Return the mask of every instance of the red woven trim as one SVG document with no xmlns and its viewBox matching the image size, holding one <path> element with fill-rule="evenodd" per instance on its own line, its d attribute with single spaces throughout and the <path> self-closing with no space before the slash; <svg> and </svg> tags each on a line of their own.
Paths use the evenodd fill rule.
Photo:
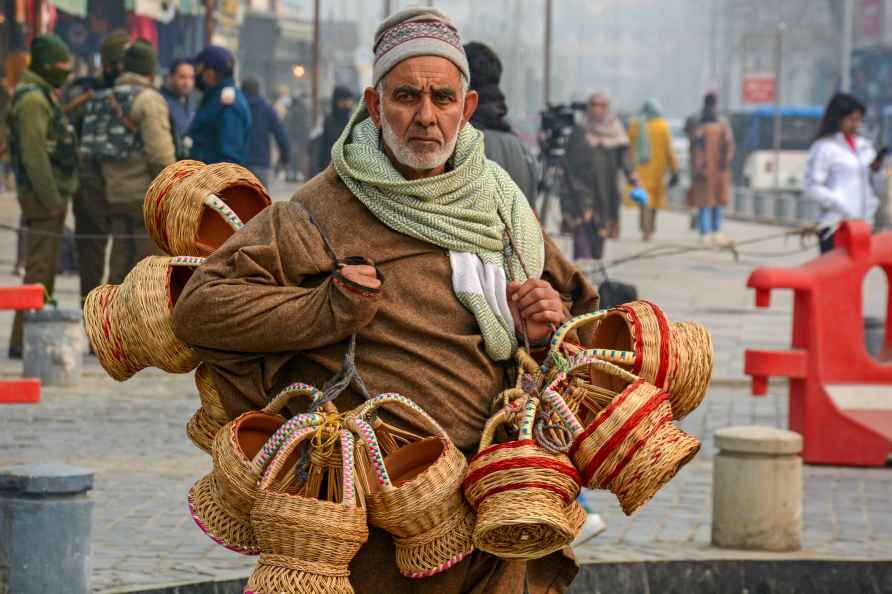
<svg viewBox="0 0 892 594">
<path fill-rule="evenodd" d="M 531 439 L 527 440 L 518 440 L 510 441 L 495 445 L 492 445 L 474 455 L 468 462 L 472 463 L 482 456 L 491 452 L 498 451 L 500 450 L 525 446 L 538 446 L 537 442 Z"/>
<path fill-rule="evenodd" d="M 557 461 L 553 459 L 539 456 L 525 456 L 499 461 L 488 464 L 467 475 L 463 483 L 466 489 L 482 478 L 495 472 L 506 470 L 530 468 L 553 470 L 573 479 L 577 484 L 581 484 L 581 478 L 576 468 L 569 464 Z"/>
<path fill-rule="evenodd" d="M 541 489 L 550 491 L 561 497 L 565 504 L 569 504 L 575 497 L 575 494 L 568 493 L 554 485 L 550 483 L 539 481 L 530 481 L 497 486 L 491 489 L 478 499 L 482 501 L 493 495 L 504 492 L 527 488 Z"/>
<path fill-rule="evenodd" d="M 632 392 L 643 384 L 645 380 L 639 380 L 629 385 L 623 392 L 616 396 L 607 408 L 597 415 L 595 419 L 574 441 L 568 453 L 571 458 L 575 455 L 582 443 L 584 441 L 617 409 Z"/>
<path fill-rule="evenodd" d="M 593 458 L 587 465 L 582 474 L 587 484 L 599 467 L 640 423 L 644 418 L 656 409 L 659 405 L 665 401 L 667 397 L 666 393 L 661 391 L 657 393 L 631 415 L 628 418 L 617 432 L 612 435 L 608 440 L 597 452 Z"/>
<path fill-rule="evenodd" d="M 634 347 L 636 356 L 634 365 L 631 372 L 636 375 L 639 374 L 642 366 L 644 357 L 643 348 L 643 332 L 641 322 L 636 312 L 630 307 L 624 307 L 623 309 L 629 314 L 633 325 L 633 333 Z"/>
<path fill-rule="evenodd" d="M 605 483 L 605 485 L 610 485 L 613 481 L 626 466 L 630 462 L 632 458 L 644 444 L 648 442 L 657 431 L 663 428 L 666 423 L 672 420 L 672 415 L 671 413 L 664 416 L 652 430 L 642 439 L 635 444 L 621 462 L 617 466 L 613 473 L 608 478 Z"/>
<path fill-rule="evenodd" d="M 658 321 L 660 336 L 660 357 L 658 371 L 654 383 L 657 387 L 666 388 L 665 383 L 668 370 L 670 341 L 670 331 L 666 317 L 656 305 L 648 301 L 643 301 L 652 309 Z"/>
</svg>

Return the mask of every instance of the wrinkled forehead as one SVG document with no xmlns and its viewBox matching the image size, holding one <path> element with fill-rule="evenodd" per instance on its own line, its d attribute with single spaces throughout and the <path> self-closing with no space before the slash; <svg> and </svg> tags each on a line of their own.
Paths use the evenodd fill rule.
<svg viewBox="0 0 892 594">
<path fill-rule="evenodd" d="M 421 90 L 448 89 L 460 95 L 462 89 L 461 73 L 457 66 L 448 59 L 437 56 L 417 56 L 399 62 L 383 79 L 386 89 L 392 89 L 402 86 L 408 86 Z"/>
</svg>

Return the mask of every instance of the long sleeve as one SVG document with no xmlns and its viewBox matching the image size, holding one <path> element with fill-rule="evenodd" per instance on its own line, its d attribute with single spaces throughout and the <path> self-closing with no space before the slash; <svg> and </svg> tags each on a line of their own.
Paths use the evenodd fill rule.
<svg viewBox="0 0 892 594">
<path fill-rule="evenodd" d="M 231 238 L 194 273 L 177 302 L 174 313 L 174 331 L 180 339 L 195 347 L 240 353 L 285 353 L 309 350 L 337 343 L 370 323 L 377 311 L 380 291 L 358 292 L 332 274 L 333 264 L 316 229 L 299 206 L 291 203 L 277 203 L 262 212 Z"/>
<path fill-rule="evenodd" d="M 45 99 L 37 91 L 24 95 L 15 109 L 17 144 L 22 164 L 36 198 L 46 210 L 58 210 L 64 208 L 65 203 L 58 188 L 47 147 L 47 138 L 52 115 Z"/>
<path fill-rule="evenodd" d="M 812 146 L 810 150 L 805 171 L 803 187 L 805 195 L 816 201 L 822 208 L 835 211 L 848 216 L 848 211 L 845 201 L 839 196 L 837 192 L 829 187 L 830 170 L 831 162 L 819 141 Z"/>
<path fill-rule="evenodd" d="M 280 154 L 279 158 L 282 163 L 289 163 L 291 160 L 291 149 L 285 128 L 281 120 L 271 106 L 267 106 L 267 116 L 272 123 L 272 131 L 276 141 Z"/>
<path fill-rule="evenodd" d="M 167 166 L 175 162 L 175 149 L 171 127 L 170 115 L 167 103 L 162 96 L 153 90 L 147 89 L 140 94 L 134 103 L 132 114 L 134 120 L 139 126 L 148 168 L 151 175 L 156 176 Z"/>
<path fill-rule="evenodd" d="M 244 159 L 244 147 L 247 141 L 250 125 L 246 127 L 235 107 L 227 106 L 220 110 L 217 139 L 217 153 L 225 161 L 236 163 L 242 163 Z"/>
</svg>

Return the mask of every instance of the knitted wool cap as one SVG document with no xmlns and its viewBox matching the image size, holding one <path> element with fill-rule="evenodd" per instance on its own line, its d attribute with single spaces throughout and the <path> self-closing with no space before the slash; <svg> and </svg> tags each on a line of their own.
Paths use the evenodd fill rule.
<svg viewBox="0 0 892 594">
<path fill-rule="evenodd" d="M 157 65 L 157 59 L 155 51 L 151 44 L 143 40 L 138 40 L 127 48 L 124 54 L 123 64 L 125 71 L 132 72 L 144 76 L 154 76 Z"/>
<path fill-rule="evenodd" d="M 42 68 L 70 60 L 70 54 L 67 46 L 61 38 L 52 33 L 44 33 L 35 37 L 30 46 L 31 65 L 38 73 Z"/>
<path fill-rule="evenodd" d="M 103 65 L 118 63 L 123 60 L 125 51 L 130 41 L 130 36 L 125 30 L 115 30 L 107 35 L 103 40 L 100 50 L 101 61 Z"/>
<path fill-rule="evenodd" d="M 375 59 L 373 70 L 373 84 L 376 85 L 391 69 L 404 60 L 418 56 L 438 56 L 448 59 L 456 65 L 466 80 L 470 80 L 469 66 L 459 34 L 453 22 L 442 12 L 433 8 L 407 8 L 394 14 L 379 25 L 375 35 L 374 47 Z"/>
</svg>

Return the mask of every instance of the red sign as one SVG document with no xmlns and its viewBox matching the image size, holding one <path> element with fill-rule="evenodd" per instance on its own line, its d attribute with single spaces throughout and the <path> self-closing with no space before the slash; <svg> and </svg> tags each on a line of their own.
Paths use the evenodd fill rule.
<svg viewBox="0 0 892 594">
<path fill-rule="evenodd" d="M 742 98 L 744 103 L 751 104 L 756 104 L 773 103 L 775 98 L 775 79 L 773 75 L 749 75 L 744 78 L 742 84 Z"/>
</svg>

